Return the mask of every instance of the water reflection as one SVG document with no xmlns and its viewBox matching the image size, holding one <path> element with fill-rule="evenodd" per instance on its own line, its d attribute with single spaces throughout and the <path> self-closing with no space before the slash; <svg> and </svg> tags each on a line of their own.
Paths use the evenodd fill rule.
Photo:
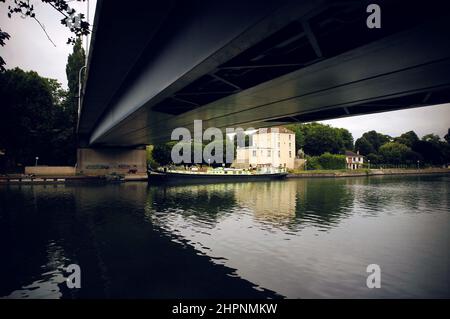
<svg viewBox="0 0 450 319">
<path fill-rule="evenodd" d="M 297 298 L 320 297 L 444 297 L 449 295 L 449 219 L 450 179 L 446 177 L 394 177 L 390 178 L 310 179 L 249 183 L 196 185 L 148 185 L 143 183 L 79 186 L 13 186 L 0 188 L 0 298 L 168 298 L 228 297 L 269 298 L 288 297 Z M 383 271 L 383 289 L 370 290 L 365 287 L 366 274 L 365 269 L 369 263 L 379 263 Z M 66 287 L 64 267 L 71 263 L 80 264 L 82 271 L 82 290 L 71 290 Z"/>
<path fill-rule="evenodd" d="M 217 297 L 277 298 L 281 296 L 274 292 L 257 286 L 244 279 L 237 277 L 233 269 L 216 264 L 189 245 L 181 245 L 173 240 L 175 235 L 164 236 L 160 230 L 148 222 L 144 213 L 146 203 L 147 185 L 143 183 L 129 183 L 117 185 L 68 187 L 62 185 L 54 186 L 14 186 L 0 189 L 0 229 L 2 262 L 0 266 L 0 296 L 7 298 L 108 298 L 182 298 Z M 72 263 L 80 264 L 82 272 L 82 289 L 72 290 L 67 288 L 64 279 L 64 267 Z"/>
<path fill-rule="evenodd" d="M 149 188 L 147 215 L 153 224 L 159 226 L 167 234 L 176 234 L 178 241 L 188 244 L 212 258 L 216 262 L 237 270 L 237 274 L 260 286 L 268 288 L 288 297 L 423 297 L 448 295 L 448 250 L 449 216 L 448 212 L 449 180 L 445 177 L 387 177 L 382 178 L 310 179 L 237 184 L 162 186 Z M 369 291 L 365 285 L 365 267 L 375 261 L 389 268 L 385 277 L 391 280 L 391 285 L 386 285 L 382 291 Z M 443 277 L 431 285 L 426 283 L 426 276 L 439 276 Z M 435 215 L 433 220 L 423 220 L 422 212 L 429 212 Z M 408 215 L 418 214 L 419 219 L 409 219 Z M 431 267 L 420 264 L 425 261 L 435 266 Z"/>
</svg>

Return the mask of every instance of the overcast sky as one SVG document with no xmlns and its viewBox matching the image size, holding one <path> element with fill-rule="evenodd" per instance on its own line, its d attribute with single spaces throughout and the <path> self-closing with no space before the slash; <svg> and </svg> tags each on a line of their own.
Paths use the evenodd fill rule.
<svg viewBox="0 0 450 319">
<path fill-rule="evenodd" d="M 67 84 L 65 69 L 67 57 L 72 50 L 72 46 L 65 43 L 71 35 L 67 28 L 59 23 L 63 16 L 48 5 L 38 0 L 32 0 L 35 6 L 36 15 L 57 47 L 51 43 L 36 21 L 28 18 L 24 19 L 17 15 L 10 20 L 7 16 L 7 4 L 0 2 L 0 27 L 11 35 L 11 39 L 7 41 L 5 47 L 0 47 L 1 55 L 7 63 L 7 68 L 13 68 L 17 66 L 25 70 L 33 70 L 45 77 L 58 79 L 66 88 Z M 327 121 L 323 122 L 333 126 L 346 128 L 352 133 L 355 140 L 368 130 L 375 130 L 393 136 L 397 136 L 406 131 L 413 130 L 420 136 L 430 133 L 437 134 L 442 137 L 446 134 L 447 130 L 450 126 L 450 104 L 444 104 L 413 109 L 352 117 Z M 86 2 L 69 1 L 69 5 L 78 11 L 86 14 Z M 90 0 L 90 21 L 93 21 L 95 10 L 96 0 Z"/>
</svg>

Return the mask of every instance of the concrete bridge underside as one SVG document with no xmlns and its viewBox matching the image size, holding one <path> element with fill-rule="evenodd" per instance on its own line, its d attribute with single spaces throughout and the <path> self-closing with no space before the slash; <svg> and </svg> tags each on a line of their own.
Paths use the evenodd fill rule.
<svg viewBox="0 0 450 319">
<path fill-rule="evenodd" d="M 341 1 L 294 1 L 290 0 L 244 1 L 147 1 L 131 0 L 125 5 L 121 2 L 99 0 L 95 19 L 78 131 L 82 147 L 132 147 L 168 141 L 173 128 L 179 127 L 192 128 L 194 120 L 201 119 L 205 127 L 263 127 L 295 122 L 305 122 L 450 102 L 450 35 L 449 14 L 442 2 L 429 1 L 420 4 L 403 1 L 377 1 L 381 8 L 381 29 L 369 29 L 366 24 L 368 2 L 359 0 Z"/>
</svg>

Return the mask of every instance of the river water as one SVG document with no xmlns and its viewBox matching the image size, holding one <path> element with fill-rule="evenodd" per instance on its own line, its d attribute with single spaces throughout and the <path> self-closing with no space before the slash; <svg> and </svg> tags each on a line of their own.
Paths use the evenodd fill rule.
<svg viewBox="0 0 450 319">
<path fill-rule="evenodd" d="M 101 185 L 78 185 L 0 186 L 0 297 L 9 298 L 223 298 L 441 298 L 450 297 L 450 176 L 356 177 L 355 178 L 291 179 L 283 181 L 198 185 L 148 185 L 142 182 Z M 77 263 L 81 270 L 81 289 L 69 289 L 66 284 L 66 266 Z M 366 284 L 368 264 L 378 264 L 381 270 L 380 288 L 369 289 Z"/>
</svg>

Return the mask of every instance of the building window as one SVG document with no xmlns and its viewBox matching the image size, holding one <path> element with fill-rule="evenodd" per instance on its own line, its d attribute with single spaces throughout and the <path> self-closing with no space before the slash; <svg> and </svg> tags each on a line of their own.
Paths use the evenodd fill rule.
<svg viewBox="0 0 450 319">
<path fill-rule="evenodd" d="M 253 150 L 253 157 L 256 157 L 256 150 Z"/>
<path fill-rule="evenodd" d="M 280 142 L 278 142 L 278 149 L 280 146 Z"/>
<path fill-rule="evenodd" d="M 267 156 L 270 157 L 271 157 L 271 150 L 268 150 L 267 152 Z"/>
<path fill-rule="evenodd" d="M 280 151 L 278 151 L 278 156 L 280 159 Z"/>
<path fill-rule="evenodd" d="M 291 159 L 292 156 L 292 152 L 290 150 L 289 152 L 289 156 Z"/>
<path fill-rule="evenodd" d="M 291 148 L 291 143 L 289 143 L 289 148 Z"/>
<path fill-rule="evenodd" d="M 291 140 L 291 134 L 289 134 L 289 140 Z"/>
</svg>

